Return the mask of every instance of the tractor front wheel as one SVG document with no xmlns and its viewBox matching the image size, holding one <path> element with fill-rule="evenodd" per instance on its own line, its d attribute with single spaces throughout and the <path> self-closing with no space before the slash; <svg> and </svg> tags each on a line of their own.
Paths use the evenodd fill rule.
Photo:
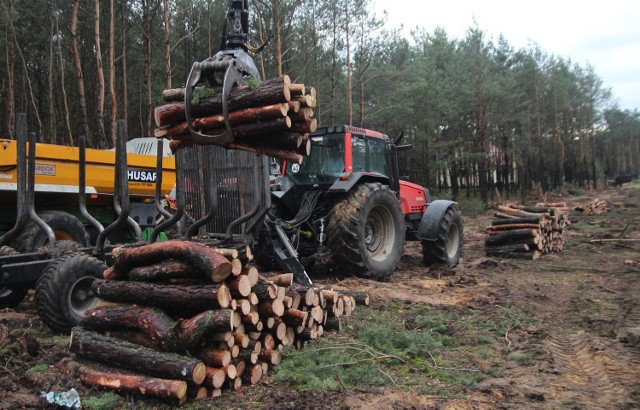
<svg viewBox="0 0 640 410">
<path fill-rule="evenodd" d="M 463 225 L 462 218 L 456 207 L 449 207 L 438 222 L 438 226 L 437 237 L 433 240 L 422 240 L 423 254 L 423 262 L 427 265 L 439 264 L 454 267 L 458 264 L 461 256 L 463 243 Z"/>
<path fill-rule="evenodd" d="M 328 244 L 334 264 L 342 273 L 350 273 L 363 277 L 379 280 L 387 280 L 396 268 L 404 252 L 405 234 L 405 222 L 398 200 L 385 184 L 378 183 L 365 183 L 360 185 L 354 190 L 342 201 L 336 204 L 331 212 L 327 228 Z"/>
</svg>

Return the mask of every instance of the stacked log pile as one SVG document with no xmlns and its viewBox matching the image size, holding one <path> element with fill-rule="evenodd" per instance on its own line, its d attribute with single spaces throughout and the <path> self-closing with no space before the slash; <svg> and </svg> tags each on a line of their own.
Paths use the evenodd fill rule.
<svg viewBox="0 0 640 410">
<path fill-rule="evenodd" d="M 601 214 L 607 211 L 607 202 L 603 200 L 597 198 L 585 205 L 579 205 L 573 208 L 575 211 L 580 212 L 584 214 Z"/>
<path fill-rule="evenodd" d="M 246 260 L 238 264 L 232 249 L 224 256 L 221 252 L 193 242 L 179 241 L 165 241 L 134 248 L 114 250 L 114 265 L 104 272 L 105 280 L 97 279 L 91 288 L 102 301 L 97 307 L 87 312 L 71 336 L 70 348 L 73 358 L 64 358 L 58 367 L 88 385 L 124 392 L 169 399 L 182 403 L 189 398 L 218 397 L 226 389 L 236 389 L 244 384 L 256 385 L 270 366 L 280 363 L 282 346 L 301 347 L 323 335 L 326 330 L 340 330 L 342 316 L 351 314 L 356 304 L 368 304 L 368 295 L 356 292 L 339 292 L 294 284 L 292 273 L 265 278 Z"/>
<path fill-rule="evenodd" d="M 211 139 L 211 143 L 231 149 L 244 150 L 300 163 L 304 157 L 310 154 L 310 143 L 308 135 L 317 129 L 317 121 L 313 109 L 316 105 L 316 89 L 299 83 L 292 83 L 288 75 L 279 77 L 266 80 L 254 86 L 243 84 L 233 88 L 228 100 L 229 112 L 228 118 L 233 132 L 233 138 L 223 138 Z M 181 148 L 192 145 L 194 142 L 187 126 L 184 101 L 185 95 L 185 88 L 164 90 L 163 99 L 167 104 L 156 107 L 154 115 L 157 128 L 154 135 L 159 138 L 168 138 L 172 140 L 170 146 L 174 152 Z M 191 105 L 192 125 L 195 130 L 206 135 L 222 135 L 226 130 L 220 89 L 200 87 L 195 89 Z"/>
<path fill-rule="evenodd" d="M 485 251 L 488 256 L 507 258 L 536 260 L 543 254 L 562 251 L 564 247 L 563 231 L 569 224 L 568 209 L 565 204 L 550 204 L 541 203 L 534 207 L 530 207 L 511 204 L 497 206 L 491 226 L 487 227 L 487 234 L 485 238 Z"/>
</svg>

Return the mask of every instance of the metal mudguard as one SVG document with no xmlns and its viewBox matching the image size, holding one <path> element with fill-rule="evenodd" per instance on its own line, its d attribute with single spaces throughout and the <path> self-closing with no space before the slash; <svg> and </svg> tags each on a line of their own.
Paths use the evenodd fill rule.
<svg viewBox="0 0 640 410">
<path fill-rule="evenodd" d="M 457 207 L 457 203 L 449 200 L 437 200 L 428 204 L 426 212 L 423 215 L 418 230 L 417 236 L 419 240 L 433 241 L 437 240 L 440 226 L 440 222 L 447 210 L 451 207 Z"/>
<path fill-rule="evenodd" d="M 350 174 L 349 178 L 345 180 L 337 180 L 329 187 L 328 191 L 332 193 L 343 193 L 351 191 L 356 185 L 362 182 L 379 182 L 388 185 L 390 180 L 386 177 L 379 174 L 366 172 L 355 172 Z"/>
</svg>

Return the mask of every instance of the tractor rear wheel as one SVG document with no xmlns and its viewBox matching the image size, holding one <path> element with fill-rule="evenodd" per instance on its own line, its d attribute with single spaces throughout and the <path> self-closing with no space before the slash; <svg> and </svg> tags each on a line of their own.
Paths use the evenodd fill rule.
<svg viewBox="0 0 640 410">
<path fill-rule="evenodd" d="M 344 200 L 336 204 L 331 212 L 327 229 L 328 238 L 327 242 L 330 249 L 332 262 L 344 273 L 350 273 L 363 277 L 379 280 L 387 280 L 394 271 L 404 252 L 405 234 L 405 224 L 403 215 L 396 197 L 387 186 L 380 183 L 365 183 L 360 185 L 349 194 Z"/>
<path fill-rule="evenodd" d="M 50 211 L 40 212 L 39 217 L 53 230 L 57 240 L 64 240 L 77 242 L 83 247 L 89 246 L 89 235 L 86 231 L 84 225 L 74 216 L 66 212 L 60 211 Z M 36 224 L 31 220 L 16 239 L 16 247 L 19 251 L 24 253 L 33 251 L 48 244 L 48 237 L 44 231 Z"/>
<path fill-rule="evenodd" d="M 22 288 L 0 287 L 0 308 L 12 308 L 18 306 L 26 296 L 28 292 L 28 288 Z M 0 249 L 0 256 L 16 255 L 20 253 L 8 246 L 2 246 Z"/>
<path fill-rule="evenodd" d="M 464 228 L 461 215 L 455 207 L 449 207 L 444 214 L 438 224 L 438 234 L 435 241 L 422 240 L 423 254 L 423 261 L 426 265 L 441 264 L 450 267 L 455 267 L 459 262 L 461 256 L 463 243 L 463 230 Z"/>
<path fill-rule="evenodd" d="M 95 307 L 98 300 L 90 288 L 95 278 L 103 278 L 103 272 L 107 267 L 105 263 L 94 257 L 84 254 L 68 254 L 55 259 L 43 272 L 37 284 L 35 294 L 35 302 L 38 313 L 42 321 L 56 332 L 68 332 L 73 326 L 77 325 L 86 311 Z"/>
</svg>

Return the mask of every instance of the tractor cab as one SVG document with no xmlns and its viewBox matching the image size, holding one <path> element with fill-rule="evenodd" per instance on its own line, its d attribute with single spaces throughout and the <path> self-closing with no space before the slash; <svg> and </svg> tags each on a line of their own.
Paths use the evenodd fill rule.
<svg viewBox="0 0 640 410">
<path fill-rule="evenodd" d="M 397 181 L 397 175 L 394 171 L 390 138 L 385 135 L 377 132 L 350 126 L 320 127 L 315 133 L 310 135 L 312 149 L 310 156 L 306 158 L 302 164 L 292 163 L 285 163 L 283 175 L 289 178 L 294 185 L 331 185 L 330 192 L 346 192 L 362 177 L 379 179 L 388 184 L 392 181 Z"/>
</svg>

